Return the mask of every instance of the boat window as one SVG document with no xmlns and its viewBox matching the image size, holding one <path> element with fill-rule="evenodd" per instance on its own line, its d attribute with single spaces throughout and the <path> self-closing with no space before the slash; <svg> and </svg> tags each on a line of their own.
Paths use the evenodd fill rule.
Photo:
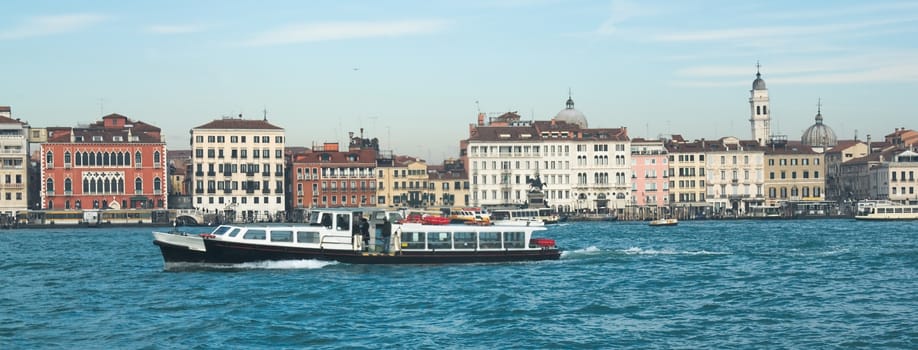
<svg viewBox="0 0 918 350">
<path fill-rule="evenodd" d="M 501 241 L 500 232 L 479 232 L 480 247 L 483 249 L 501 249 Z"/>
<path fill-rule="evenodd" d="M 449 232 L 427 232 L 428 249 L 450 249 L 453 247 L 451 246 L 450 233 Z"/>
<path fill-rule="evenodd" d="M 310 232 L 298 231 L 297 234 L 297 243 L 319 243 L 319 232 Z"/>
<path fill-rule="evenodd" d="M 491 219 L 494 220 L 506 220 L 510 219 L 510 215 L 509 212 L 501 211 L 493 211 L 491 215 Z"/>
<path fill-rule="evenodd" d="M 272 230 L 270 233 L 270 240 L 273 242 L 293 242 L 293 231 L 276 231 Z"/>
<path fill-rule="evenodd" d="M 897 208 L 895 208 L 895 213 L 903 213 L 903 208 L 899 207 Z"/>
<path fill-rule="evenodd" d="M 241 229 L 239 228 L 234 228 L 229 232 L 228 236 L 230 237 L 234 237 L 240 233 L 241 231 Z"/>
<path fill-rule="evenodd" d="M 454 232 L 455 249 L 475 249 L 476 241 L 475 232 Z"/>
<path fill-rule="evenodd" d="M 402 247 L 405 249 L 425 249 L 425 237 L 423 232 L 403 232 L 401 242 L 402 240 Z"/>
<path fill-rule="evenodd" d="M 351 226 L 350 223 L 350 216 L 347 214 L 343 213 L 341 214 L 337 214 L 336 217 L 336 224 L 337 230 L 342 231 L 349 231 Z"/>
<path fill-rule="evenodd" d="M 524 248 L 525 244 L 525 232 L 504 232 L 504 248 Z"/>
<path fill-rule="evenodd" d="M 231 227 L 227 226 L 220 226 L 212 232 L 212 234 L 217 235 L 222 235 L 231 229 Z"/>
<path fill-rule="evenodd" d="M 250 229 L 244 234 L 243 239 L 254 240 L 265 240 L 266 238 L 266 231 L 262 229 Z"/>
</svg>

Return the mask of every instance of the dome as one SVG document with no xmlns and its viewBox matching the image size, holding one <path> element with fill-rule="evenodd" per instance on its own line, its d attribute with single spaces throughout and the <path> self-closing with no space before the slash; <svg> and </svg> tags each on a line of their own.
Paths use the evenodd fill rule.
<svg viewBox="0 0 918 350">
<path fill-rule="evenodd" d="M 761 74 L 757 72 L 756 77 L 757 77 L 754 81 L 752 87 L 753 85 L 753 90 L 767 90 L 766 87 L 765 81 L 761 78 Z"/>
<path fill-rule="evenodd" d="M 583 113 L 575 109 L 573 100 L 569 97 L 566 103 L 566 108 L 558 112 L 556 116 L 553 119 L 557 121 L 562 121 L 571 124 L 577 125 L 581 128 L 587 128 L 588 126 L 587 121 Z"/>
<path fill-rule="evenodd" d="M 805 130 L 801 138 L 801 142 L 812 147 L 820 147 L 827 148 L 836 146 L 837 140 L 835 133 L 829 126 L 823 124 L 823 118 L 820 111 L 818 112 L 815 118 L 815 124 Z"/>
</svg>

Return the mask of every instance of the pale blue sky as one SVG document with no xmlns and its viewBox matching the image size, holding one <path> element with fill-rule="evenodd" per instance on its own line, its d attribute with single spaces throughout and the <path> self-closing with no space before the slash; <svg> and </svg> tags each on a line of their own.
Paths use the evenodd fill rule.
<svg viewBox="0 0 918 350">
<path fill-rule="evenodd" d="M 563 108 L 569 90 L 592 127 L 628 127 L 631 137 L 654 137 L 677 132 L 690 139 L 736 136 L 750 139 L 748 96 L 758 60 L 771 97 L 773 130 L 795 140 L 812 123 L 820 97 L 825 121 L 843 139 L 870 134 L 875 140 L 899 127 L 916 128 L 914 108 L 918 87 L 918 1 L 556 1 L 552 0 L 434 1 L 16 1 L 4 3 L 0 12 L 0 64 L 3 74 L 0 103 L 34 126 L 66 126 L 98 120 L 102 114 L 118 113 L 162 127 L 170 149 L 188 149 L 188 129 L 223 116 L 261 117 L 266 108 L 269 121 L 286 129 L 289 145 L 302 146 L 345 140 L 347 132 L 365 128 L 367 135 L 379 137 L 383 147 L 436 162 L 458 155 L 458 144 L 480 111 L 495 115 L 516 110 L 527 119 L 548 120 Z"/>
</svg>

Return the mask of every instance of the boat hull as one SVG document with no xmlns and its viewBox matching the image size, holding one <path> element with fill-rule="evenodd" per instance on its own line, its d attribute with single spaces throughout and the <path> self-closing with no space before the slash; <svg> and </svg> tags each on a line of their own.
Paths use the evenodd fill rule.
<svg viewBox="0 0 918 350">
<path fill-rule="evenodd" d="M 359 252 L 344 250 L 333 250 L 309 248 L 285 247 L 250 244 L 210 239 L 205 239 L 206 251 L 203 262 L 221 264 L 230 264 L 263 261 L 302 260 L 310 259 L 358 264 L 436 264 L 483 263 L 552 260 L 558 260 L 561 254 L 560 250 L 552 248 L 523 250 L 435 251 L 402 251 L 392 254 Z"/>
<path fill-rule="evenodd" d="M 203 238 L 199 236 L 192 236 L 169 233 L 154 232 L 154 244 L 159 246 L 165 262 L 201 262 L 205 261 L 205 247 Z"/>
</svg>

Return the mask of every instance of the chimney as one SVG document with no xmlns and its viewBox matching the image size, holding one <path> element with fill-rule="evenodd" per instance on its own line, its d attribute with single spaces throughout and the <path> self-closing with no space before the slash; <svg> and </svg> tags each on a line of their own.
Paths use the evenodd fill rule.
<svg viewBox="0 0 918 350">
<path fill-rule="evenodd" d="M 484 126 L 485 113 L 479 113 L 478 116 L 478 126 Z"/>
</svg>

